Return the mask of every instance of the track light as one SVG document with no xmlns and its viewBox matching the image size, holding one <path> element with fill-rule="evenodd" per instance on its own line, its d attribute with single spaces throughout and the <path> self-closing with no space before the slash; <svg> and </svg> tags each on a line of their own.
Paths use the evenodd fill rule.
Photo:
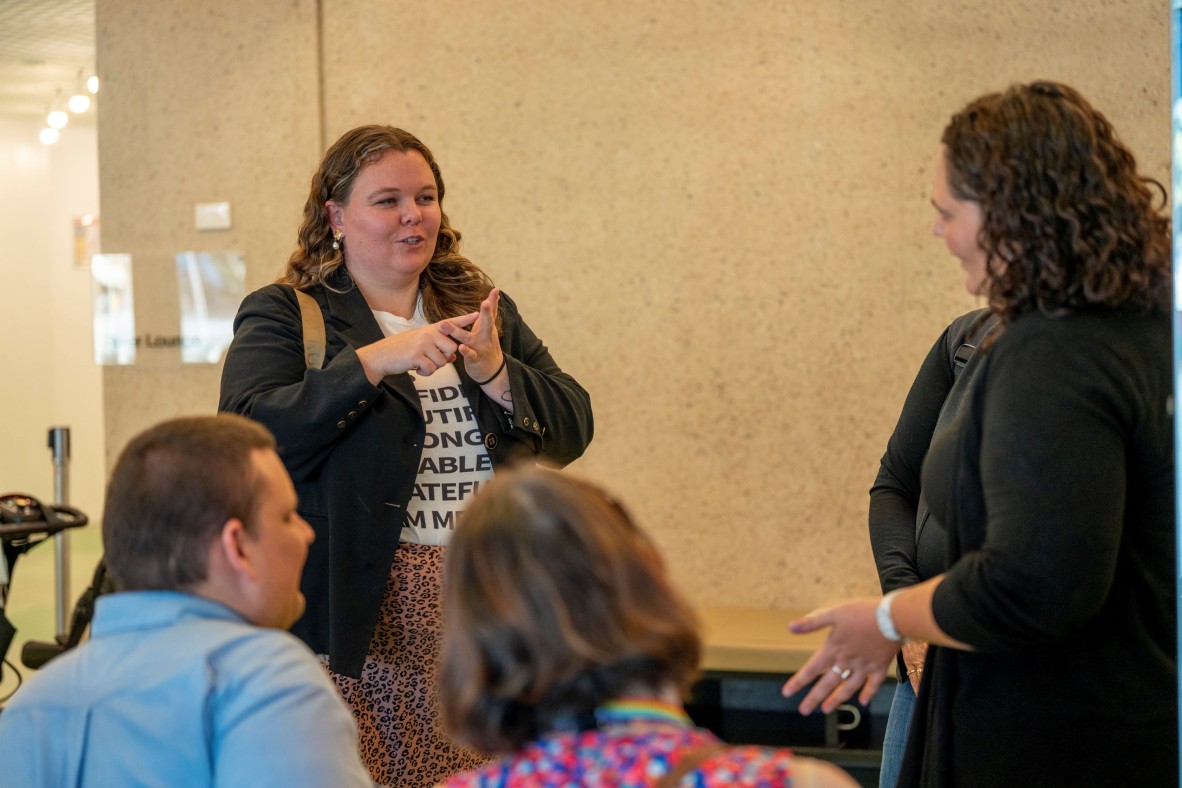
<svg viewBox="0 0 1182 788">
<path fill-rule="evenodd" d="M 62 109 L 61 92 L 59 88 L 52 104 L 46 118 L 46 122 L 49 127 L 59 130 L 67 125 L 69 121 L 69 115 Z"/>
<path fill-rule="evenodd" d="M 90 97 L 99 91 L 99 78 L 93 74 L 86 78 L 87 68 L 78 68 L 74 92 L 69 96 L 68 100 L 64 99 L 62 88 L 58 86 L 54 99 L 46 108 L 46 127 L 39 132 L 40 141 L 47 145 L 52 145 L 60 139 L 60 130 L 68 125 L 70 116 L 66 109 L 75 114 L 81 114 L 88 111 L 94 106 L 95 100 Z"/>
<path fill-rule="evenodd" d="M 87 93 L 83 77 L 83 70 L 79 69 L 77 75 L 76 88 L 74 94 L 68 99 L 67 104 L 70 111 L 76 114 L 80 114 L 85 112 L 90 108 L 91 102 L 90 97 Z"/>
</svg>

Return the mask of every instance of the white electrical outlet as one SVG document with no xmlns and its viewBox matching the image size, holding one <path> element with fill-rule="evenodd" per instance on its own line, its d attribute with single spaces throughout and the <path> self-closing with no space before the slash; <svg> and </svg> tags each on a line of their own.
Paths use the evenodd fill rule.
<svg viewBox="0 0 1182 788">
<path fill-rule="evenodd" d="M 195 205 L 195 227 L 197 231 L 216 230 L 227 230 L 231 228 L 231 208 L 229 202 L 221 202 L 217 203 L 201 203 Z"/>
</svg>

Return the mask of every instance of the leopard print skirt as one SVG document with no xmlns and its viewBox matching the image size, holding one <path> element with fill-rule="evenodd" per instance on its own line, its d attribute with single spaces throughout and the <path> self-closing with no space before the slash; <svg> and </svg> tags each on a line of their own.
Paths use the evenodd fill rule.
<svg viewBox="0 0 1182 788">
<path fill-rule="evenodd" d="M 432 786 L 453 773 L 486 763 L 486 757 L 453 744 L 441 729 L 437 674 L 442 625 L 442 570 L 445 547 L 401 543 L 395 557 L 375 631 L 360 679 L 329 673 L 358 722 L 360 754 L 375 782 L 381 786 Z M 322 663 L 327 667 L 327 657 L 321 656 Z"/>
</svg>

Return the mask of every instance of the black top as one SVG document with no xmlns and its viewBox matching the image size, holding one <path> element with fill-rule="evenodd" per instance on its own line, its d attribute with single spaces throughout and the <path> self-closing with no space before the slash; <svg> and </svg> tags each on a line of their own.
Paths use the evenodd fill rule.
<svg viewBox="0 0 1182 788">
<path fill-rule="evenodd" d="M 932 601 L 936 622 L 949 635 L 974 647 L 973 653 L 935 647 L 929 654 L 900 785 L 1178 785 L 1173 423 L 1171 409 L 1171 335 L 1168 315 L 1096 311 L 1053 320 L 1035 312 L 1013 321 L 982 360 L 980 378 L 958 427 L 933 443 L 921 477 L 935 516 L 948 525 L 949 570 Z"/>
<path fill-rule="evenodd" d="M 355 677 L 360 676 L 414 487 L 426 429 L 419 398 L 409 374 L 390 375 L 375 386 L 369 382 L 355 350 L 384 338 L 372 312 L 356 287 L 339 293 L 317 286 L 309 291 L 323 310 L 326 333 L 326 358 L 322 369 L 308 369 L 304 356 L 300 310 L 291 287 L 271 284 L 246 297 L 235 320 L 235 335 L 222 370 L 220 410 L 242 414 L 263 423 L 275 434 L 278 453 L 292 477 L 299 499 L 299 512 L 317 532 L 300 582 L 308 608 L 292 630 L 318 654 L 327 654 L 334 672 Z M 516 412 L 511 416 L 488 398 L 466 372 L 461 358 L 456 363 L 462 390 L 472 408 L 494 467 L 499 469 L 523 458 L 561 467 L 580 456 L 593 436 L 593 419 L 588 393 L 557 365 L 546 347 L 522 320 L 513 301 L 503 293 L 498 307 L 503 322 L 500 340 Z"/>
<path fill-rule="evenodd" d="M 931 442 L 950 428 L 967 400 L 966 395 L 978 373 L 980 356 L 972 351 L 995 321 L 987 317 L 989 310 L 979 309 L 960 316 L 945 329 L 927 354 L 912 385 L 881 461 L 878 475 L 870 491 L 869 522 L 870 538 L 883 592 L 912 585 L 939 574 L 946 566 L 947 550 L 944 526 L 931 517 L 920 487 L 920 472 Z"/>
</svg>

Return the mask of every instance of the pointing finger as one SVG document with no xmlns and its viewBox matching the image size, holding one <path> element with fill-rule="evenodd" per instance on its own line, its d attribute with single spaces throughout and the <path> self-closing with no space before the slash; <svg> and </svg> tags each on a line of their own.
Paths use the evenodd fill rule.
<svg viewBox="0 0 1182 788">
<path fill-rule="evenodd" d="M 446 334 L 453 328 L 465 328 L 469 327 L 477 321 L 480 316 L 480 312 L 473 312 L 467 314 L 449 318 L 438 322 L 436 325 L 440 331 Z"/>
<path fill-rule="evenodd" d="M 815 631 L 833 624 L 833 617 L 831 609 L 823 609 L 813 611 L 800 618 L 789 623 L 789 630 L 796 634 L 802 634 Z"/>
</svg>

